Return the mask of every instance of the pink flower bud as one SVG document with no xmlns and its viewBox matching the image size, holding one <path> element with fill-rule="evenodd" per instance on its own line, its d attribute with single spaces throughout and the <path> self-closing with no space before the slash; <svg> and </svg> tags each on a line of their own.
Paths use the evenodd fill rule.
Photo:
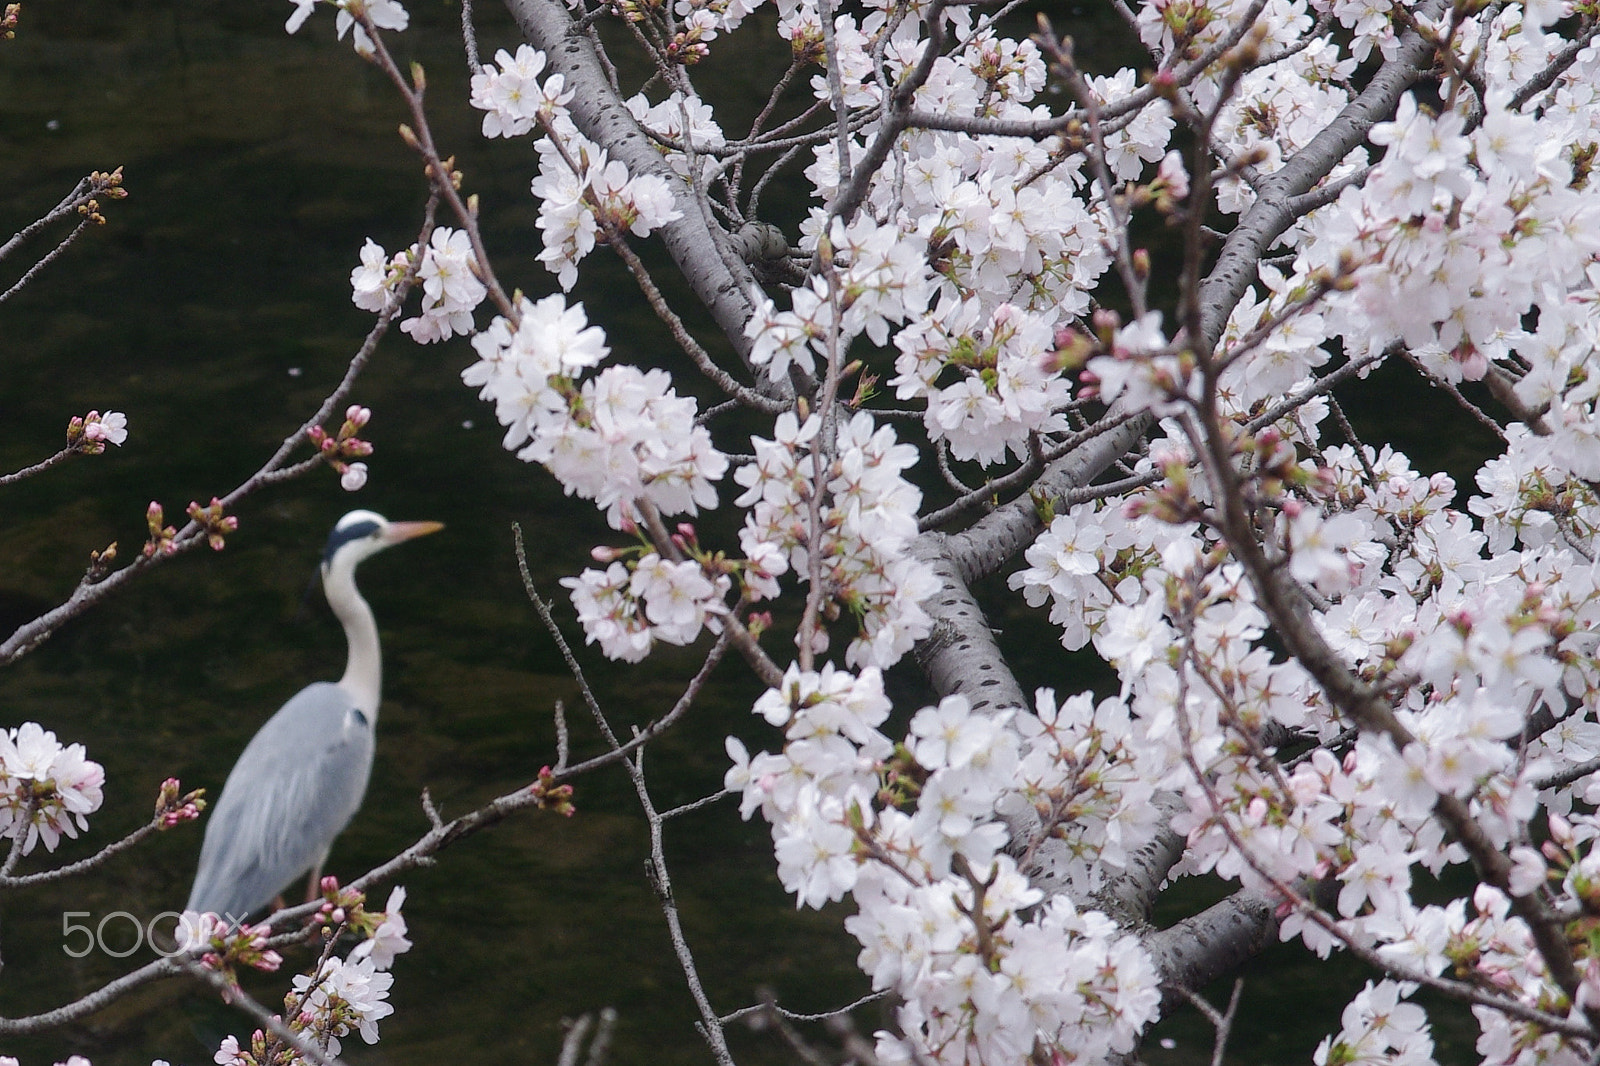
<svg viewBox="0 0 1600 1066">
<path fill-rule="evenodd" d="M 1574 836 L 1572 827 L 1569 821 L 1559 814 L 1551 813 L 1548 818 L 1548 826 L 1552 839 L 1564 848 L 1571 848 L 1574 842 Z"/>
</svg>

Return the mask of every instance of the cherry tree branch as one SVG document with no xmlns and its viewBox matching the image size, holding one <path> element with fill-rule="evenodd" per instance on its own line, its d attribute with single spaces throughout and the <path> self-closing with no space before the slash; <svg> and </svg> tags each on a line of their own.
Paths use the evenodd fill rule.
<svg viewBox="0 0 1600 1066">
<path fill-rule="evenodd" d="M 568 107 L 574 122 L 585 136 L 605 146 L 610 156 L 623 162 L 630 174 L 655 174 L 676 186 L 677 180 L 655 146 L 617 96 L 608 78 L 592 41 L 576 26 L 561 0 L 507 0 L 508 7 L 527 41 L 547 54 L 552 71 L 561 73 L 574 95 Z M 757 309 L 751 294 L 757 290 L 756 279 L 736 256 L 720 254 L 718 245 L 727 242 L 726 234 L 709 226 L 699 211 L 684 211 L 682 217 L 663 226 L 660 231 L 667 250 L 698 299 L 705 306 L 737 354 L 749 365 L 750 341 L 743 328 Z"/>
<path fill-rule="evenodd" d="M 292 465 L 288 457 L 310 438 L 311 430 L 326 421 L 345 401 L 400 309 L 415 280 L 415 263 L 397 281 L 392 295 L 345 370 L 344 376 L 311 416 L 284 439 L 269 459 L 254 473 L 219 499 L 225 509 L 232 510 L 238 502 L 264 487 L 304 473 L 323 463 L 320 455 Z M 172 556 L 181 555 L 208 543 L 207 528 L 192 519 L 179 530 L 163 551 L 137 557 L 131 563 L 106 575 L 92 568 L 64 602 L 19 627 L 0 644 L 0 664 L 14 662 L 47 640 L 60 626 L 84 613 L 132 580 Z M 434 199 L 430 197 L 418 244 L 426 244 L 433 225 Z"/>
<path fill-rule="evenodd" d="M 9 485 L 53 468 L 71 456 L 80 452 L 81 448 L 68 445 L 47 458 L 13 473 L 0 476 L 0 486 Z"/>
<path fill-rule="evenodd" d="M 262 1029 L 317 1066 L 342 1066 L 342 1059 L 328 1053 L 301 1034 L 289 1028 L 280 1016 L 274 1014 L 248 993 L 229 981 L 224 974 L 187 959 L 181 966 L 181 972 L 208 987 L 231 1006 L 248 1016 Z"/>
<path fill-rule="evenodd" d="M 1400 36 L 1393 59 L 1386 60 L 1368 83 L 1365 89 L 1278 170 L 1264 177 L 1256 198 L 1227 237 L 1198 293 L 1205 334 L 1194 341 L 1197 351 L 1213 351 L 1235 305 L 1256 278 L 1260 258 L 1299 217 L 1292 200 L 1310 191 L 1365 138 L 1371 127 L 1392 115 L 1399 98 L 1428 68 L 1433 45 L 1414 32 L 1408 31 Z M 1447 0 L 1422 0 L 1412 13 L 1419 18 L 1433 20 L 1447 7 Z"/>
<path fill-rule="evenodd" d="M 64 880 L 93 870 L 111 858 L 134 847 L 150 836 L 166 827 L 163 816 L 159 814 L 149 822 L 137 828 L 120 840 L 106 846 L 93 855 L 60 867 L 23 875 L 13 875 L 14 857 L 9 857 L 4 867 L 0 869 L 0 889 L 14 889 Z M 26 833 L 15 838 L 12 852 L 17 852 Z"/>
<path fill-rule="evenodd" d="M 0 261 L 6 259 L 25 243 L 44 229 L 59 220 L 74 214 L 90 214 L 99 196 L 120 198 L 122 177 L 120 168 L 108 173 L 96 171 L 79 181 L 72 191 L 55 206 L 38 219 L 24 227 L 0 246 Z"/>
<path fill-rule="evenodd" d="M 20 291 L 48 266 L 68 249 L 91 225 L 90 220 L 86 219 L 77 224 L 69 234 L 25 272 L 18 280 L 0 294 L 0 303 L 4 303 Z"/>
</svg>

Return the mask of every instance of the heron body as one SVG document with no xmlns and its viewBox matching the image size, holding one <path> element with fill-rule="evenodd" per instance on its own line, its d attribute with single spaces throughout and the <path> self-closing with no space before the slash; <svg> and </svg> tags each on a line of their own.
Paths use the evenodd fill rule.
<svg viewBox="0 0 1600 1066">
<path fill-rule="evenodd" d="M 381 694 L 381 654 L 374 614 L 355 586 L 354 575 L 359 563 L 390 546 L 443 528 L 436 522 L 393 523 L 370 511 L 353 511 L 339 520 L 330 536 L 320 571 L 327 600 L 344 628 L 349 651 L 345 675 L 337 682 L 314 682 L 292 697 L 253 737 L 231 771 L 208 819 L 202 853 L 187 907 L 238 922 L 269 904 L 288 884 L 309 871 L 319 870 L 333 842 L 360 806 L 369 779 L 375 750 L 375 729 Z"/>
</svg>

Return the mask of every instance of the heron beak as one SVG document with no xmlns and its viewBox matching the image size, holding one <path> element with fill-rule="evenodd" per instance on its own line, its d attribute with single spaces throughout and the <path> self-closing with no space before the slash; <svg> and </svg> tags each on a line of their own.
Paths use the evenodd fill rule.
<svg viewBox="0 0 1600 1066">
<path fill-rule="evenodd" d="M 385 544 L 392 545 L 436 532 L 444 528 L 443 523 L 432 521 L 419 521 L 415 522 L 393 522 L 389 524 L 382 538 Z"/>
</svg>

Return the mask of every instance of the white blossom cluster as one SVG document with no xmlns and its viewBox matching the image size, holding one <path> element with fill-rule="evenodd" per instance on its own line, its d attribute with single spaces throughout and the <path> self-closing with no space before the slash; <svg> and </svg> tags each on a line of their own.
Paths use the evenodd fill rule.
<svg viewBox="0 0 1600 1066">
<path fill-rule="evenodd" d="M 483 132 L 486 137 L 517 137 L 538 129 L 543 134 L 536 142 L 540 163 L 530 191 L 539 201 L 538 228 L 543 231 L 543 249 L 538 257 L 558 279 L 563 290 L 570 290 L 577 277 L 577 264 L 593 249 L 605 223 L 641 237 L 680 217 L 670 185 L 655 174 L 630 175 L 626 166 L 579 132 L 566 109 L 573 95 L 558 72 L 539 80 L 547 62 L 545 53 L 522 44 L 514 55 L 499 50 L 495 63 L 486 64 L 472 78 L 471 104 L 484 111 Z"/>
<path fill-rule="evenodd" d="M 602 217 L 618 231 L 629 231 L 641 237 L 680 217 L 670 184 L 652 174 L 631 175 L 622 161 L 610 158 L 604 149 L 583 137 L 567 119 L 559 116 L 555 123 L 559 139 L 541 138 L 537 143 L 541 168 L 532 183 L 532 193 L 540 201 L 538 226 L 543 232 L 544 247 L 538 259 L 557 277 L 564 291 L 570 289 L 577 279 L 577 263 L 595 247 Z"/>
<path fill-rule="evenodd" d="M 980 301 L 974 297 L 961 302 L 945 297 L 936 308 L 897 333 L 893 341 L 901 353 L 894 364 L 898 375 L 889 381 L 899 398 L 925 401 L 925 424 L 932 439 L 948 441 L 952 457 L 992 466 L 1010 455 L 1025 460 L 1030 436 L 1069 428 L 1060 411 L 1070 397 L 1066 378 L 1049 370 L 1047 357 L 1055 345 L 1049 317 L 1006 303 L 981 318 Z"/>
<path fill-rule="evenodd" d="M 20 841 L 22 854 L 30 853 L 40 841 L 53 852 L 63 835 L 76 839 L 79 830 L 87 828 L 87 817 L 102 806 L 104 775 L 101 765 L 87 759 L 82 744 L 61 745 L 55 734 L 32 722 L 0 732 L 0 840 Z"/>
<path fill-rule="evenodd" d="M 1538 790 L 1541 778 L 1600 755 L 1596 707 L 1594 532 L 1594 411 L 1596 201 L 1586 171 L 1595 150 L 1595 48 L 1518 114 L 1493 106 L 1476 127 L 1461 110 L 1427 114 L 1409 97 L 1371 139 L 1386 152 L 1370 176 L 1286 236 L 1300 251 L 1289 274 L 1262 267 L 1265 292 L 1236 307 L 1218 355 L 1231 360 L 1221 407 L 1238 420 L 1297 391 L 1329 357 L 1330 337 L 1358 354 L 1401 340 L 1442 380 L 1479 379 L 1509 366 L 1518 396 L 1543 424 L 1510 426 L 1505 452 L 1478 473 L 1479 495 L 1458 511 L 1450 478 L 1418 475 L 1398 452 L 1322 444 L 1317 426 L 1329 409 L 1316 400 L 1274 425 L 1310 475 L 1306 494 L 1283 502 L 1277 543 L 1289 574 L 1321 598 L 1313 617 L 1326 641 L 1361 674 L 1410 678 L 1396 710 L 1415 741 L 1403 748 L 1365 734 L 1341 758 L 1319 750 L 1276 778 L 1240 745 L 1267 723 L 1330 737 L 1342 727 L 1317 687 L 1265 646 L 1266 622 L 1241 574 L 1194 525 L 1143 532 L 1118 500 L 1076 507 L 1054 521 L 1012 583 L 1051 608 L 1069 648 L 1089 642 L 1120 670 L 1134 715 L 1129 748 L 1190 806 L 1175 824 L 1189 835 L 1184 871 L 1210 870 L 1265 890 L 1330 875 L 1341 885 L 1330 922 L 1301 910 L 1282 929 L 1323 954 L 1348 939 L 1429 977 L 1463 971 L 1532 1005 L 1565 1002 L 1505 894 L 1483 885 L 1471 901 L 1421 906 L 1411 896 L 1414 867 L 1437 872 L 1467 859 L 1432 817 L 1441 795 L 1464 801 L 1493 844 L 1510 852 L 1513 892 L 1554 891 L 1556 904 L 1578 909 L 1594 890 L 1575 849 L 1557 889 L 1525 834 L 1541 803 L 1556 811 L 1600 799 L 1600 790 L 1581 784 L 1576 795 Z M 1231 111 L 1241 148 L 1264 148 L 1268 172 L 1323 126 L 1352 64 L 1321 40 L 1275 67 L 1247 74 Z M 1429 1062 L 1433 1053 L 1422 1008 L 1401 1002 L 1412 986 L 1387 980 L 1360 993 L 1315 1061 Z M 1560 42 L 1528 31 L 1532 8 L 1509 4 L 1459 28 L 1461 50 L 1485 41 L 1490 96 L 1539 70 Z M 1489 1062 L 1577 1061 L 1585 1050 L 1482 1005 L 1479 1050 Z M 1357 57 L 1393 44 L 1387 3 L 1318 5 L 1357 30 Z M 1192 397 L 1187 379 L 1136 359 L 1147 385 L 1137 404 L 1174 412 Z M 1335 270 L 1341 255 L 1361 264 L 1350 292 L 1300 309 L 1316 270 Z M 1303 5 L 1269 4 L 1266 26 L 1290 26 L 1307 15 Z M 1580 1002 L 1600 1003 L 1600 965 L 1584 964 Z M 1558 723 L 1522 747 L 1530 713 L 1550 714 Z M 1329 180 L 1352 173 L 1366 161 L 1360 149 Z M 1166 459 L 1186 449 L 1175 423 Z M 1595 836 L 1586 814 L 1575 836 L 1583 843 Z M 1115 368 L 1104 358 L 1090 364 L 1100 377 Z M 1144 6 L 1153 28 L 1164 3 Z M 1560 5 L 1539 5 L 1546 24 Z M 1241 182 L 1235 208 L 1250 201 Z"/>
<path fill-rule="evenodd" d="M 1327 310 L 1286 326 L 1302 354 L 1335 337 L 1347 352 L 1379 351 L 1393 341 L 1403 342 L 1429 371 L 1447 383 L 1512 373 L 1517 399 L 1543 423 L 1537 440 L 1522 444 L 1541 453 L 1537 460 L 1589 479 L 1600 474 L 1600 424 L 1593 376 L 1582 371 L 1600 336 L 1591 308 L 1600 297 L 1600 198 L 1588 176 L 1600 138 L 1599 53 L 1587 47 L 1547 92 L 1534 96 L 1517 111 L 1506 106 L 1517 86 L 1541 68 L 1562 42 L 1537 26 L 1560 17 L 1561 4 L 1507 5 L 1435 30 L 1467 62 L 1482 62 L 1490 106 L 1479 121 L 1460 93 L 1458 106 L 1434 113 L 1404 95 L 1394 120 L 1374 126 L 1370 140 L 1384 151 L 1365 182 L 1345 188 L 1335 203 L 1314 213 L 1289 233 L 1298 255 L 1288 276 L 1262 279 L 1279 292 L 1303 291 L 1309 278 L 1346 257 L 1359 264 L 1359 285 L 1328 300 Z M 1324 41 L 1289 64 L 1322 64 L 1280 77 L 1280 84 L 1310 98 L 1249 103 L 1281 117 L 1303 113 L 1301 122 L 1279 121 L 1274 128 L 1312 127 L 1343 94 L 1341 72 L 1348 64 Z M 1365 149 L 1357 149 L 1334 181 L 1365 163 Z M 1341 20 L 1353 15 L 1351 3 L 1333 5 Z M 1298 145 L 1293 138 L 1281 144 L 1285 153 Z"/>
<path fill-rule="evenodd" d="M 728 612 L 725 598 L 732 584 L 727 574 L 708 575 L 704 567 L 693 560 L 670 561 L 651 551 L 629 565 L 614 560 L 604 572 L 586 568 L 579 576 L 560 579 L 569 590 L 588 641 L 599 645 L 608 658 L 637 663 L 648 655 L 657 639 L 676 645 L 692 644 L 706 626 L 716 628 L 715 618 Z"/>
<path fill-rule="evenodd" d="M 571 100 L 572 92 L 565 89 L 563 76 L 557 72 L 540 82 L 548 58 L 544 53 L 527 45 L 520 45 L 514 56 L 501 49 L 496 54 L 495 63 L 485 64 L 471 78 L 471 105 L 485 112 L 481 131 L 486 138 L 522 136 L 537 128 L 541 117 L 550 120 Z"/>
<path fill-rule="evenodd" d="M 917 533 L 916 516 L 922 494 L 903 474 L 917 459 L 915 447 L 897 442 L 892 426 L 877 426 L 865 410 L 844 423 L 827 440 L 822 419 L 815 414 L 802 422 L 789 412 L 777 416 L 774 439 L 752 438 L 756 460 L 736 469 L 734 479 L 747 490 L 734 502 L 749 509 L 740 538 L 746 556 L 776 575 L 785 564 L 764 564 L 776 555 L 805 582 L 819 582 L 826 600 L 844 605 L 859 619 L 860 632 L 844 652 L 847 664 L 887 667 L 898 661 L 932 625 L 921 604 L 938 586 L 930 568 L 905 551 Z"/>
<path fill-rule="evenodd" d="M 835 218 L 825 244 L 835 268 L 792 292 L 790 310 L 777 310 L 763 294 L 746 331 L 753 341 L 752 359 L 777 380 L 786 380 L 791 365 L 813 374 L 818 358 L 864 333 L 874 345 L 884 345 L 893 326 L 908 323 L 892 337 L 900 353 L 892 382 L 900 398 L 922 400 L 929 436 L 949 442 L 954 457 L 988 465 L 1025 452 L 1029 435 L 1059 428 L 1068 385 L 1044 360 L 1055 329 L 1088 308 L 1087 294 L 1108 265 L 1105 215 L 1089 205 L 1081 156 L 1053 157 L 1051 144 L 914 129 L 904 134 L 868 186 L 863 211 L 846 227 Z M 953 56 L 940 56 L 914 101 L 924 111 L 1019 119 L 1033 116 L 1030 102 L 1044 83 L 1044 64 L 1033 42 L 1004 39 L 971 24 L 961 9 L 945 14 L 971 36 Z M 858 26 L 853 15 L 839 14 L 835 25 L 847 108 L 875 107 L 881 92 L 870 57 L 876 34 L 888 31 L 882 14 L 874 11 Z M 1163 158 L 1172 125 L 1150 111 L 1116 135 L 1133 160 Z M 897 22 L 885 45 L 888 83 L 904 77 L 919 55 L 921 29 L 913 19 Z M 808 173 L 823 204 L 840 192 L 838 145 L 820 144 Z M 783 19 L 782 31 L 794 41 L 821 33 L 814 7 L 801 4 Z M 802 228 L 807 251 L 818 246 L 827 211 L 818 205 Z M 819 98 L 829 97 L 825 78 L 812 80 Z M 1112 95 L 1125 91 L 1119 84 L 1102 87 Z"/>
<path fill-rule="evenodd" d="M 757 309 L 744 329 L 752 341 L 751 362 L 764 367 L 772 381 L 787 381 L 791 366 L 808 375 L 816 374 L 818 356 L 825 361 L 864 332 L 875 345 L 886 343 L 890 326 L 912 319 L 925 308 L 932 290 L 926 256 L 906 234 L 863 218 L 847 227 L 837 222 L 828 240 L 835 268 L 791 292 L 792 310 L 780 312 L 759 290 L 752 294 Z"/>
<path fill-rule="evenodd" d="M 727 469 L 727 458 L 712 445 L 708 431 L 696 424 L 697 402 L 677 395 L 666 372 L 614 365 L 580 381 L 579 377 L 609 355 L 603 331 L 589 323 L 581 305 L 569 305 L 556 293 L 536 302 L 522 298 L 516 326 L 499 316 L 471 342 L 480 359 L 462 373 L 463 381 L 495 404 L 497 417 L 507 428 L 505 446 L 525 461 L 543 463 L 561 482 L 568 493 L 596 501 L 616 529 L 634 516 L 634 501 L 645 500 L 668 516 L 716 506 L 715 483 Z"/>
<path fill-rule="evenodd" d="M 468 233 L 442 226 L 434 229 L 426 247 L 415 246 L 392 257 L 369 237 L 361 252 L 361 265 L 351 274 L 352 300 L 360 308 L 375 312 L 385 311 L 391 303 L 397 283 L 413 263 L 423 294 L 420 314 L 402 321 L 401 328 L 418 343 L 431 343 L 474 332 L 473 312 L 488 293 L 472 266 L 474 254 Z"/>
<path fill-rule="evenodd" d="M 358 1033 L 367 1045 L 379 1042 L 378 1021 L 395 1013 L 388 999 L 395 978 L 389 971 L 397 957 L 412 947 L 402 909 L 407 894 L 403 886 L 392 889 L 383 912 L 367 914 L 360 925 L 368 934 L 344 959 L 332 954 L 318 960 L 310 972 L 294 975 L 292 986 L 299 1010 L 286 1020 L 297 1035 L 332 1058 L 341 1054 L 341 1038 Z M 222 1040 L 212 1060 L 218 1066 L 261 1066 L 273 1060 L 262 1053 L 266 1035 L 258 1029 L 252 1041 L 243 1042 L 231 1034 Z M 206 943 L 214 934 L 229 928 L 214 915 L 185 911 L 179 922 L 180 947 Z M 262 944 L 270 930 L 264 924 L 257 929 Z M 347 912 L 337 909 L 331 917 L 342 921 Z M 273 970 L 279 961 L 276 952 L 270 952 Z"/>
<path fill-rule="evenodd" d="M 372 958 L 346 959 L 331 956 L 313 975 L 295 975 L 293 982 L 294 990 L 302 995 L 302 1013 L 311 1015 L 313 1027 L 326 1033 L 327 1051 L 336 1056 L 341 1051 L 340 1037 L 356 1032 L 368 1045 L 379 1041 L 377 1022 L 393 1013 L 393 1007 L 386 1000 L 394 979 L 392 974 L 380 970 Z"/>
<path fill-rule="evenodd" d="M 480 360 L 463 371 L 463 380 L 495 405 L 498 420 L 507 427 L 505 446 L 525 461 L 542 463 L 570 493 L 596 502 L 616 529 L 632 526 L 643 502 L 665 515 L 690 514 L 718 503 L 713 484 L 726 472 L 728 462 L 696 420 L 696 401 L 677 395 L 666 372 L 614 365 L 584 379 L 609 353 L 602 330 L 589 324 L 581 304 L 570 306 L 556 293 L 536 302 L 522 298 L 516 325 L 499 316 L 472 341 Z M 709 574 L 693 560 L 670 561 L 653 552 L 566 579 L 588 638 L 610 657 L 635 662 L 647 655 L 657 639 L 676 644 L 692 643 L 709 619 L 726 611 L 722 600 L 732 583 L 724 573 Z"/>
<path fill-rule="evenodd" d="M 1327 642 L 1359 672 L 1388 670 L 1414 679 L 1395 710 L 1415 741 L 1401 750 L 1376 733 L 1359 736 L 1342 759 L 1320 748 L 1286 772 L 1266 769 L 1245 739 L 1282 726 L 1329 739 L 1343 726 L 1301 668 L 1267 648 L 1266 620 L 1240 570 L 1197 526 L 1164 524 L 1116 501 L 1080 505 L 1056 518 L 1012 580 L 1036 605 L 1048 602 L 1069 648 L 1088 642 L 1121 673 L 1132 719 L 1118 730 L 1140 799 L 1151 782 L 1180 791 L 1188 807 L 1172 822 L 1189 840 L 1180 873 L 1209 871 L 1268 892 L 1306 877 L 1334 878 L 1340 885 L 1331 923 L 1299 910 L 1286 917 L 1281 932 L 1324 954 L 1348 939 L 1433 976 L 1447 967 L 1438 915 L 1465 912 L 1413 903 L 1412 870 L 1419 865 L 1435 873 L 1468 857 L 1432 815 L 1441 795 L 1464 801 L 1487 837 L 1519 863 L 1512 884 L 1531 892 L 1545 877 L 1537 853 L 1518 845 L 1539 802 L 1538 778 L 1600 755 L 1600 726 L 1593 720 L 1600 679 L 1594 632 L 1600 624 L 1600 592 L 1592 566 L 1545 510 L 1542 522 L 1493 522 L 1494 540 L 1452 504 L 1455 486 L 1444 476 L 1420 477 L 1397 452 L 1336 446 L 1303 463 L 1325 495 L 1285 509 L 1279 544 L 1290 574 L 1327 597 L 1314 619 Z M 1501 938 L 1511 938 L 1503 957 L 1485 955 L 1475 972 L 1536 999 L 1553 988 L 1521 923 L 1492 894 L 1479 899 Z M 1471 510 L 1504 516 L 1551 485 L 1531 472 L 1511 482 L 1509 452 L 1484 477 L 1512 508 L 1475 496 Z M 1567 720 L 1518 751 L 1530 707 Z M 1392 1035 L 1395 1061 L 1425 1061 L 1430 1045 L 1416 1033 Z M 1522 1040 L 1523 1024 L 1480 1011 L 1496 1042 Z M 1356 1012 L 1336 1041 L 1354 1047 L 1387 1036 L 1361 1034 Z M 1586 489 L 1573 517 L 1587 531 L 1596 501 Z M 1600 788 L 1579 788 L 1584 803 L 1600 800 Z"/>
<path fill-rule="evenodd" d="M 1346 1007 L 1341 1017 L 1341 1031 L 1337 1036 L 1325 1038 L 1313 1056 L 1314 1066 L 1359 1062 L 1383 1063 L 1395 1066 L 1424 1066 L 1433 1062 L 1433 1041 L 1428 1030 L 1426 1013 L 1420 1006 L 1404 1001 L 1416 987 L 1387 979 L 1376 983 L 1369 982 Z"/>
<path fill-rule="evenodd" d="M 1051 698 L 1048 716 L 976 715 L 962 696 L 919 710 L 899 746 L 880 731 L 891 710 L 876 666 L 854 675 L 828 665 L 815 674 L 790 667 L 780 688 L 766 691 L 754 711 L 786 731 L 783 752 L 748 755 L 743 743 L 730 737 L 727 787 L 739 791 L 745 818 L 759 809 L 772 826 L 780 879 L 801 905 L 818 906 L 851 894 L 858 911 L 844 923 L 862 945 L 860 964 L 878 990 L 893 990 L 903 1001 L 897 1012 L 900 1034 L 878 1033 L 877 1056 L 884 1063 L 1021 1062 L 1041 1047 L 1065 1061 L 1098 1061 L 1113 1052 L 1128 1052 L 1160 1004 L 1156 970 L 1139 942 L 1099 912 L 1080 910 L 1065 893 L 1045 897 L 1003 849 L 1010 835 L 996 813 L 1010 802 L 1034 803 L 1049 791 L 1064 803 L 1066 776 L 1094 772 L 1082 757 L 1091 741 L 1070 714 L 1057 715 Z"/>
<path fill-rule="evenodd" d="M 1110 263 L 1106 233 L 1110 221 L 1098 204 L 1091 207 L 1081 154 L 1060 158 L 1058 142 L 968 136 L 942 131 L 907 130 L 867 188 L 863 214 L 889 225 L 924 248 L 919 260 L 937 279 L 937 293 L 962 300 L 975 296 L 986 315 L 1005 302 L 1051 317 L 1052 326 L 1088 309 L 1088 294 Z M 998 119 L 1028 119 L 1036 114 L 1030 104 L 1043 81 L 1043 62 L 1032 42 L 998 41 L 988 33 L 975 33 L 955 55 L 936 58 L 928 81 L 915 93 L 914 106 L 933 113 L 981 114 Z M 886 75 L 891 85 L 906 75 L 920 55 L 919 26 L 904 19 L 886 46 Z M 807 171 L 823 204 L 839 192 L 838 148 L 832 140 L 815 148 L 816 161 Z M 1125 132 L 1138 140 L 1136 149 L 1159 160 L 1168 148 L 1166 131 L 1135 124 Z M 818 205 L 803 228 L 809 250 L 821 233 L 826 210 Z M 857 142 L 850 148 L 854 159 L 865 147 Z M 913 317 L 925 308 L 913 305 L 906 313 Z"/>
</svg>

